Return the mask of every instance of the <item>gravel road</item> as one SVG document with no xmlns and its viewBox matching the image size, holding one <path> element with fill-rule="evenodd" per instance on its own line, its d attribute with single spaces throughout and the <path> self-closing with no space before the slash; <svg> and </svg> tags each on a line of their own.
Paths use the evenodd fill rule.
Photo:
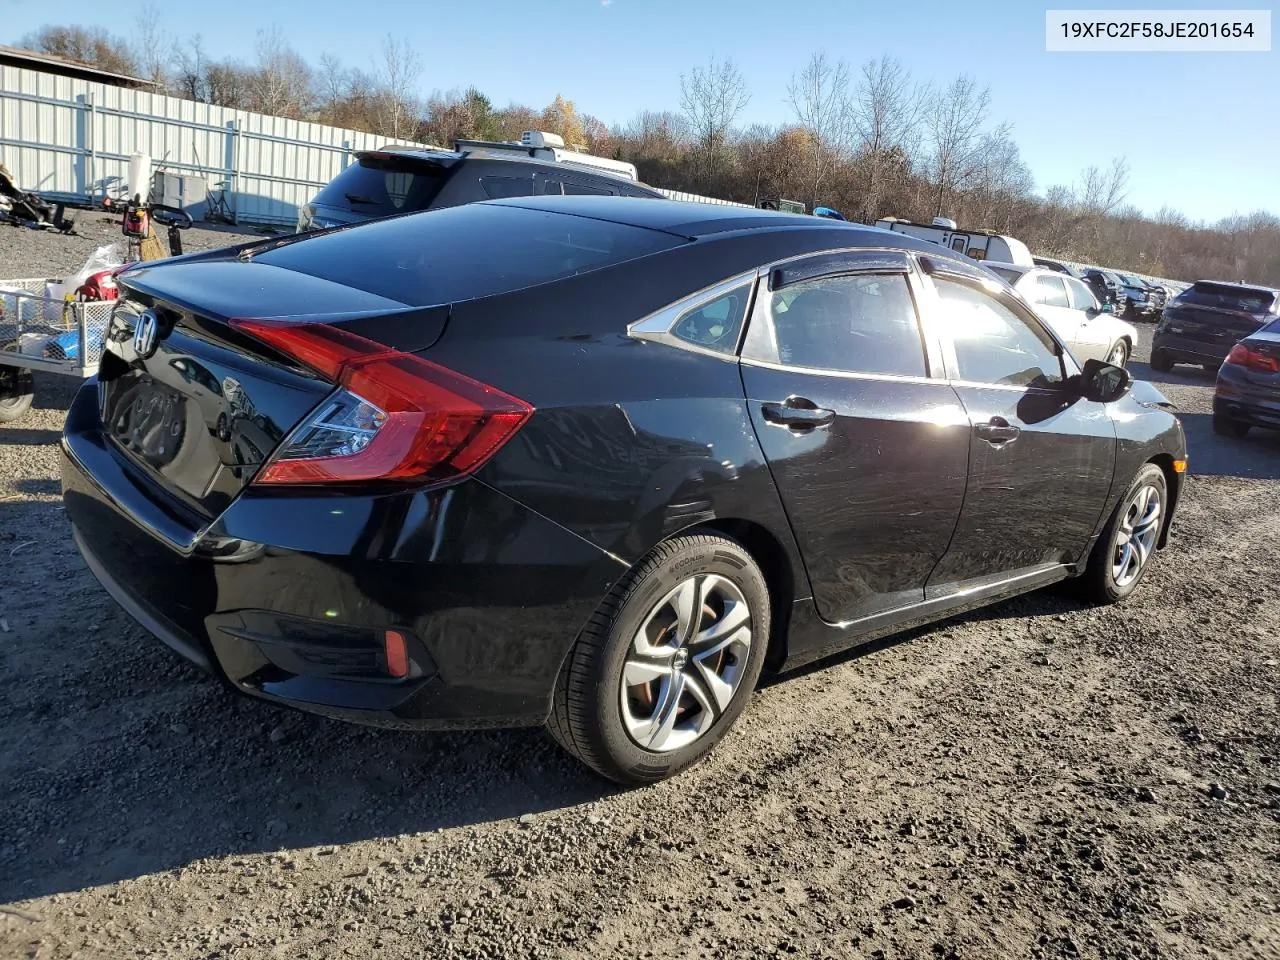
<svg viewBox="0 0 1280 960">
<path fill-rule="evenodd" d="M 73 383 L 41 377 L 33 413 L 0 431 L 0 656 L 0 957 L 592 957 L 1280 957 L 1280 598 L 1280 435 L 1223 441 L 1209 431 L 1210 377 L 1188 368 L 1152 375 L 1143 344 L 1132 367 L 1157 380 L 1184 413 L 1195 477 L 1175 537 L 1132 602 L 1102 612 L 1083 608 L 1064 591 L 1039 592 L 765 684 L 736 730 L 702 766 L 656 787 L 622 793 L 583 771 L 536 731 L 417 735 L 356 728 L 239 699 L 176 659 L 113 605 L 77 557 L 61 512 L 55 444 Z M 68 272 L 111 232 L 82 213 L 84 236 L 70 239 L 0 229 L 0 277 Z M 191 231 L 188 249 L 233 241 L 227 231 Z"/>
</svg>

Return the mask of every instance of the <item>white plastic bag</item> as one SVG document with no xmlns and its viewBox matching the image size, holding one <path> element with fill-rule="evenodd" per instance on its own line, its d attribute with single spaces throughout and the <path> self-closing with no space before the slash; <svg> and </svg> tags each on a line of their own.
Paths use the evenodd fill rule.
<svg viewBox="0 0 1280 960">
<path fill-rule="evenodd" d="M 49 299 L 45 305 L 45 318 L 51 320 L 58 320 L 62 317 L 65 301 L 74 298 L 75 293 L 92 274 L 122 266 L 125 262 L 123 245 L 118 241 L 98 247 L 80 270 L 58 282 L 47 283 L 43 294 Z"/>
</svg>

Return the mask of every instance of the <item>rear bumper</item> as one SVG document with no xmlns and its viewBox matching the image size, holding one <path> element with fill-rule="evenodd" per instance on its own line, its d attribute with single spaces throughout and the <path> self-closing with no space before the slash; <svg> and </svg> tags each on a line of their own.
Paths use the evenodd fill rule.
<svg viewBox="0 0 1280 960">
<path fill-rule="evenodd" d="M 1218 344 L 1195 340 L 1167 333 L 1159 333 L 1153 338 L 1152 351 L 1162 350 L 1174 361 L 1217 366 L 1221 364 L 1230 348 L 1231 344 Z"/>
<path fill-rule="evenodd" d="M 1280 398 L 1269 398 L 1245 393 L 1220 391 L 1213 398 L 1213 415 L 1256 426 L 1280 430 Z"/>
<path fill-rule="evenodd" d="M 242 693 L 317 713 L 372 724 L 426 729 L 462 727 L 535 725 L 544 722 L 561 662 L 582 626 L 624 568 L 620 562 L 575 535 L 474 479 L 450 488 L 385 494 L 240 496 L 209 529 L 181 540 L 156 488 L 98 432 L 92 382 L 73 403 L 61 449 L 64 501 L 78 547 L 91 571 L 126 612 L 175 651 Z M 388 629 L 404 637 L 410 669 L 400 680 L 390 675 L 384 642 Z"/>
</svg>

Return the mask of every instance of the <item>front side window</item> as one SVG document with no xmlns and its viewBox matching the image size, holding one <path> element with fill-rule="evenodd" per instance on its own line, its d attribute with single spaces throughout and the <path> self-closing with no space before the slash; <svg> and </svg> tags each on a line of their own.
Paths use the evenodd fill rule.
<svg viewBox="0 0 1280 960">
<path fill-rule="evenodd" d="M 1016 386 L 1048 386 L 1063 380 L 1063 366 L 1053 341 L 1042 328 L 1023 318 L 985 291 L 966 283 L 935 277 L 934 281 L 941 301 L 941 326 L 954 344 L 958 379 L 979 383 Z"/>
<path fill-rule="evenodd" d="M 744 285 L 682 315 L 671 330 L 673 335 L 686 342 L 722 353 L 731 354 L 735 351 L 739 335 L 745 318 L 751 284 Z"/>
<path fill-rule="evenodd" d="M 1061 307 L 1068 307 L 1069 303 L 1065 286 L 1060 278 L 1040 274 L 1037 278 L 1035 301 L 1048 306 Z"/>
<path fill-rule="evenodd" d="M 752 337 L 744 354 L 792 366 L 851 373 L 927 377 L 924 349 L 914 304 L 905 274 L 860 274 L 818 278 L 789 285 L 768 294 L 767 313 L 774 337 Z"/>
<path fill-rule="evenodd" d="M 1098 305 L 1095 296 L 1084 283 L 1074 278 L 1064 278 L 1070 295 L 1071 305 L 1076 310 L 1087 310 L 1096 309 Z"/>
</svg>

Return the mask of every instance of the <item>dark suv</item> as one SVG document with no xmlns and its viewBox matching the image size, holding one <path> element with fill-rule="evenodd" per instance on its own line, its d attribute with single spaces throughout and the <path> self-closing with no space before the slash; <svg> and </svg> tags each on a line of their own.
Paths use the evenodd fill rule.
<svg viewBox="0 0 1280 960">
<path fill-rule="evenodd" d="M 303 232 L 415 211 L 450 207 L 483 200 L 548 195 L 605 195 L 665 199 L 661 193 L 647 185 L 567 163 L 491 153 L 480 150 L 440 150 L 391 148 L 356 153 L 357 161 L 346 168 L 300 210 L 296 231 Z"/>
<path fill-rule="evenodd" d="M 1123 283 L 1113 272 L 1090 266 L 1084 268 L 1082 278 L 1102 304 L 1111 304 L 1116 315 L 1121 317 L 1125 312 L 1128 302 Z"/>
<path fill-rule="evenodd" d="M 1280 296 L 1275 289 L 1233 283 L 1198 281 L 1167 304 L 1154 334 L 1150 365 L 1157 371 L 1167 372 L 1175 362 L 1185 362 L 1216 370 L 1236 343 L 1252 334 L 1280 314 Z"/>
</svg>

